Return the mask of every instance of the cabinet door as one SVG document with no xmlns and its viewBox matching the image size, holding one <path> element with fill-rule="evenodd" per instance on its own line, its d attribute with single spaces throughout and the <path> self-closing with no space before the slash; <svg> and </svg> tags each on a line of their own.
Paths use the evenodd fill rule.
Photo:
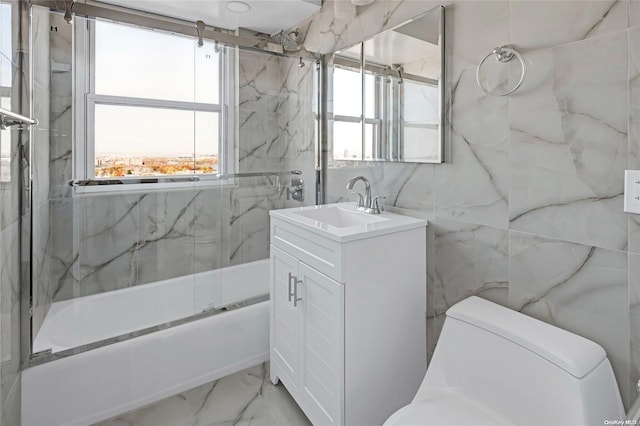
<svg viewBox="0 0 640 426">
<path fill-rule="evenodd" d="M 310 402 L 308 415 L 313 424 L 338 425 L 343 424 L 344 362 L 344 297 L 343 286 L 330 278 L 300 262 L 299 267 L 299 275 L 302 282 L 301 299 L 302 333 L 302 394 Z"/>
<path fill-rule="evenodd" d="M 280 377 L 289 386 L 299 387 L 300 346 L 300 326 L 301 318 L 299 314 L 299 307 L 294 306 L 293 300 L 289 297 L 289 292 L 293 285 L 293 281 L 298 274 L 298 260 L 282 251 L 271 245 L 271 252 L 271 342 L 271 360 L 279 366 L 279 372 L 285 377 Z"/>
</svg>

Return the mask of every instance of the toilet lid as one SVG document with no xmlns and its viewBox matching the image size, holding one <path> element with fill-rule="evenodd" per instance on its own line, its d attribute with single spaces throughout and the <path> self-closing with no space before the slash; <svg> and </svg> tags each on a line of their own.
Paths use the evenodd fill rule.
<svg viewBox="0 0 640 426">
<path fill-rule="evenodd" d="M 385 422 L 384 426 L 466 426 L 476 425 L 481 426 L 492 425 L 509 425 L 513 423 L 478 405 L 461 395 L 447 393 L 446 396 L 431 398 L 413 402 L 397 411 Z"/>
</svg>

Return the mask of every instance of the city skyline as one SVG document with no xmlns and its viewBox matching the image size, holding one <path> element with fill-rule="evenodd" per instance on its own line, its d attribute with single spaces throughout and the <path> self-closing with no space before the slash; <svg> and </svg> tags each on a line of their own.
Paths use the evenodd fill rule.
<svg viewBox="0 0 640 426">
<path fill-rule="evenodd" d="M 128 155 L 122 156 L 110 155 L 108 156 L 96 156 L 94 168 L 94 174 L 96 178 L 106 178 L 111 177 L 169 175 L 184 174 L 212 174 L 218 172 L 218 158 L 216 155 L 195 157 L 191 156 L 177 157 L 151 156 L 151 155 L 135 157 Z"/>
</svg>

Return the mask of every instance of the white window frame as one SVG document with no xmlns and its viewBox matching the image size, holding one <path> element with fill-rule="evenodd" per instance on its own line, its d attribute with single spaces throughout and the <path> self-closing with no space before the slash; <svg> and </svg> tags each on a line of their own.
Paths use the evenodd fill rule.
<svg viewBox="0 0 640 426">
<path fill-rule="evenodd" d="M 118 184 L 74 187 L 76 194 L 117 191 L 147 191 L 227 185 L 234 183 L 234 179 L 223 177 L 233 174 L 236 169 L 235 118 L 235 106 L 237 102 L 235 91 L 235 48 L 221 46 L 220 55 L 220 71 L 219 76 L 220 104 L 142 98 L 136 97 L 101 95 L 95 93 L 95 21 L 88 19 L 82 23 L 79 19 L 74 27 L 75 52 L 73 56 L 74 84 L 75 91 L 74 100 L 74 163 L 73 175 L 75 180 L 126 180 L 127 178 L 95 177 L 95 105 L 107 105 L 130 106 L 170 109 L 198 112 L 216 112 L 220 114 L 220 124 L 218 128 L 218 173 L 206 174 L 187 174 L 144 176 L 132 176 L 131 179 L 181 178 L 198 177 L 198 181 Z"/>
</svg>

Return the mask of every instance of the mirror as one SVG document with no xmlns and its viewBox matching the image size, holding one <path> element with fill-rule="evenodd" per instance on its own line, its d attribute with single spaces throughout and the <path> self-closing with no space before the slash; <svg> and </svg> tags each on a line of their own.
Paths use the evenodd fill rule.
<svg viewBox="0 0 640 426">
<path fill-rule="evenodd" d="M 444 135 L 443 128 L 445 107 L 444 82 L 444 7 L 440 6 L 422 15 L 396 27 L 382 32 L 363 42 L 338 52 L 334 56 L 329 76 L 333 96 L 332 130 L 332 154 L 334 160 L 395 161 L 406 162 L 433 163 L 443 162 Z"/>
</svg>

